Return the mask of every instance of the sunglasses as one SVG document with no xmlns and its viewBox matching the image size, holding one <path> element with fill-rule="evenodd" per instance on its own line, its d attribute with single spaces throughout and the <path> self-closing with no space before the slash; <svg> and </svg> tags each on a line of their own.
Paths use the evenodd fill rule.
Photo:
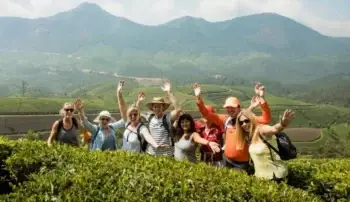
<svg viewBox="0 0 350 202">
<path fill-rule="evenodd" d="M 72 112 L 75 110 L 71 108 L 69 109 L 64 109 L 66 112 L 70 112 L 68 111 Z"/>
<path fill-rule="evenodd" d="M 242 123 L 246 123 L 246 124 L 250 123 L 250 120 L 248 119 L 246 119 L 242 121 L 239 121 L 239 124 L 242 125 L 244 124 Z"/>
<path fill-rule="evenodd" d="M 99 119 L 102 121 L 106 121 L 104 120 L 108 121 L 111 119 L 109 118 L 103 118 L 105 117 Z"/>
<path fill-rule="evenodd" d="M 130 117 L 139 115 L 136 113 L 132 113 L 134 114 L 130 114 Z"/>
</svg>

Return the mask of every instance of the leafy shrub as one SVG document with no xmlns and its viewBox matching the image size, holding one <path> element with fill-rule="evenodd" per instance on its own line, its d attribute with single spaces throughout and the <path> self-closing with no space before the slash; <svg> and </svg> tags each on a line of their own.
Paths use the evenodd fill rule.
<svg viewBox="0 0 350 202">
<path fill-rule="evenodd" d="M 298 188 L 302 189 L 319 196 L 326 201 L 348 201 L 350 198 L 350 159 L 299 159 L 289 163 L 290 174 L 289 175 L 288 184 Z"/>
<path fill-rule="evenodd" d="M 273 182 L 257 179 L 235 171 L 209 166 L 202 163 L 196 165 L 186 162 L 177 162 L 167 157 L 154 157 L 144 154 L 137 154 L 123 151 L 111 152 L 89 152 L 83 149 L 75 148 L 57 144 L 54 148 L 46 148 L 45 142 L 22 140 L 20 141 L 0 141 L 0 145 L 10 145 L 11 155 L 5 160 L 6 166 L 15 182 L 14 191 L 3 198 L 9 201 L 49 201 L 53 200 L 62 201 L 204 201 L 240 201 L 268 199 L 275 201 L 292 201 L 296 199 L 311 201 L 321 201 L 317 197 L 304 191 L 292 188 L 285 184 L 277 184 Z"/>
<path fill-rule="evenodd" d="M 28 130 L 27 134 L 25 134 L 24 138 L 30 140 L 40 140 L 40 135 L 33 130 L 31 129 L 29 130 Z"/>
</svg>

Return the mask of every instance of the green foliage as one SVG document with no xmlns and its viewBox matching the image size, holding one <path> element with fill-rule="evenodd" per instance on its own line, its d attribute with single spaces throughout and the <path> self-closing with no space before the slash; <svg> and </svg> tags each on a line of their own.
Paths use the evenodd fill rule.
<svg viewBox="0 0 350 202">
<path fill-rule="evenodd" d="M 310 155 L 314 158 L 325 158 L 350 157 L 350 140 L 349 138 L 350 128 L 347 123 L 345 124 L 341 124 L 333 125 L 322 130 L 322 138 L 312 142 L 296 142 L 295 144 L 297 148 L 299 153 L 305 155 Z M 309 135 L 306 133 L 302 135 Z"/>
<path fill-rule="evenodd" d="M 8 155 L 1 155 L 2 160 L 6 162 L 5 168 L 9 170 L 15 185 L 13 191 L 2 197 L 8 201 L 46 201 L 50 200 L 65 201 L 173 201 L 201 201 L 205 198 L 211 201 L 243 201 L 267 199 L 275 201 L 292 201 L 296 199 L 308 201 L 321 201 L 317 197 L 302 190 L 294 189 L 283 183 L 279 185 L 273 182 L 257 179 L 236 171 L 209 166 L 202 163 L 197 165 L 186 162 L 177 162 L 167 157 L 158 157 L 121 151 L 113 152 L 89 152 L 85 150 L 59 145 L 54 148 L 47 148 L 43 142 L 33 141 L 10 141 L 0 138 L 0 147 L 7 146 Z"/>
<path fill-rule="evenodd" d="M 25 134 L 24 138 L 29 140 L 33 140 L 31 141 L 36 140 L 40 140 L 40 135 L 33 130 L 31 129 Z"/>
<path fill-rule="evenodd" d="M 93 85 L 85 87 L 85 96 L 74 91 L 68 95 L 68 98 L 47 97 L 39 98 L 0 98 L 0 104 L 4 106 L 1 110 L 2 113 L 28 113 L 57 113 L 63 103 L 68 101 L 72 102 L 75 98 L 80 97 L 84 100 L 85 110 L 88 112 L 95 112 L 104 109 L 112 111 L 116 111 L 117 107 L 115 99 L 115 92 L 116 84 L 110 84 L 106 85 Z M 266 92 L 266 99 L 271 109 L 273 117 L 272 123 L 276 122 L 285 109 L 289 108 L 296 112 L 296 118 L 290 127 L 308 127 L 323 128 L 334 124 L 343 123 L 350 119 L 350 109 L 331 105 L 326 105 L 312 104 L 284 97 L 279 97 Z M 236 96 L 241 100 L 243 108 L 250 106 L 250 100 L 254 93 L 253 87 L 217 85 L 203 84 L 201 86 L 203 93 L 203 97 L 205 104 L 211 105 L 219 112 L 224 113 L 222 106 L 226 98 L 230 96 Z M 159 96 L 166 97 L 160 87 L 140 87 L 130 81 L 123 91 L 124 98 L 128 106 L 135 102 L 139 92 L 145 92 L 146 96 L 146 100 L 141 105 L 141 110 L 146 110 L 145 103 L 151 101 L 153 97 Z M 190 111 L 198 111 L 196 104 L 192 86 L 174 86 L 173 90 L 179 104 L 184 109 Z M 256 115 L 261 113 L 260 107 L 255 110 Z"/>
<path fill-rule="evenodd" d="M 320 196 L 323 200 L 328 201 L 348 201 L 350 197 L 350 172 L 348 168 L 350 167 L 350 159 L 298 159 L 300 160 L 293 161 L 289 163 L 289 175 L 288 184 L 314 194 Z"/>
<path fill-rule="evenodd" d="M 325 77 L 312 81 L 306 84 L 292 85 L 288 87 L 290 90 L 289 97 L 314 103 L 336 104 L 349 107 L 350 105 L 350 74 L 340 73 L 342 74 L 329 75 Z M 305 89 L 309 89 L 306 92 Z"/>
</svg>

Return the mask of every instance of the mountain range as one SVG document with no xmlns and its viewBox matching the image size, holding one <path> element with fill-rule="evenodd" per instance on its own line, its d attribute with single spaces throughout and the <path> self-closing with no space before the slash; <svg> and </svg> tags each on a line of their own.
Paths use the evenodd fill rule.
<svg viewBox="0 0 350 202">
<path fill-rule="evenodd" d="M 208 53 L 214 55 L 234 55 L 252 52 L 261 52 L 279 56 L 293 56 L 300 57 L 314 55 L 350 54 L 350 39 L 325 36 L 312 29 L 293 20 L 273 13 L 265 13 L 246 16 L 220 22 L 209 22 L 203 19 L 186 16 L 157 26 L 148 26 L 135 23 L 125 18 L 112 15 L 96 4 L 84 3 L 74 9 L 44 18 L 28 19 L 16 17 L 0 17 L 0 50 L 9 50 L 55 52 L 72 53 L 98 45 L 108 46 L 113 49 L 125 51 L 136 51 L 155 52 L 162 51 L 188 53 Z"/>
<path fill-rule="evenodd" d="M 31 89 L 39 96 L 66 94 L 73 90 L 89 85 L 101 85 L 115 81 L 114 74 L 132 77 L 168 78 L 182 85 L 190 84 L 195 81 L 223 85 L 252 85 L 252 81 L 262 81 L 269 91 L 276 94 L 311 102 L 339 104 L 349 106 L 350 96 L 348 92 L 350 88 L 350 38 L 326 36 L 292 19 L 272 13 L 264 13 L 240 17 L 220 22 L 209 22 L 201 18 L 185 16 L 157 26 L 150 26 L 139 24 L 125 18 L 112 15 L 96 4 L 84 3 L 75 8 L 49 17 L 30 19 L 15 17 L 0 17 L 0 96 L 23 95 L 21 81 L 26 81 Z M 90 72 L 107 72 L 107 75 L 97 75 Z"/>
</svg>

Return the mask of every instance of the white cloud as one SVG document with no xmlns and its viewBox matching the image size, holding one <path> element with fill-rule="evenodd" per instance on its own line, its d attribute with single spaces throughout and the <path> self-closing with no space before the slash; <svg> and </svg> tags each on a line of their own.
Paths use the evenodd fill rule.
<svg viewBox="0 0 350 202">
<path fill-rule="evenodd" d="M 327 15 L 327 9 L 330 10 L 330 6 L 335 6 L 335 5 L 318 1 L 314 3 L 304 0 L 0 0 L 0 15 L 5 16 L 15 16 L 32 18 L 37 17 L 49 16 L 73 8 L 86 1 L 99 4 L 102 8 L 115 15 L 125 17 L 138 23 L 153 25 L 160 24 L 181 16 L 186 15 L 201 17 L 209 21 L 220 21 L 230 19 L 238 16 L 264 12 L 274 12 L 291 18 L 313 28 L 322 33 L 335 36 L 350 36 L 350 19 L 334 20 L 331 15 Z M 346 9 L 338 9 L 346 13 Z M 336 8 L 332 7 L 333 14 Z M 350 7 L 350 1 L 346 4 Z M 323 12 L 319 12 L 321 8 Z"/>
<path fill-rule="evenodd" d="M 237 0 L 223 0 L 219 1 L 209 0 L 201 0 L 199 3 L 197 11 L 200 17 L 210 21 L 222 21 L 237 15 L 237 12 L 239 8 L 239 1 Z"/>
</svg>

